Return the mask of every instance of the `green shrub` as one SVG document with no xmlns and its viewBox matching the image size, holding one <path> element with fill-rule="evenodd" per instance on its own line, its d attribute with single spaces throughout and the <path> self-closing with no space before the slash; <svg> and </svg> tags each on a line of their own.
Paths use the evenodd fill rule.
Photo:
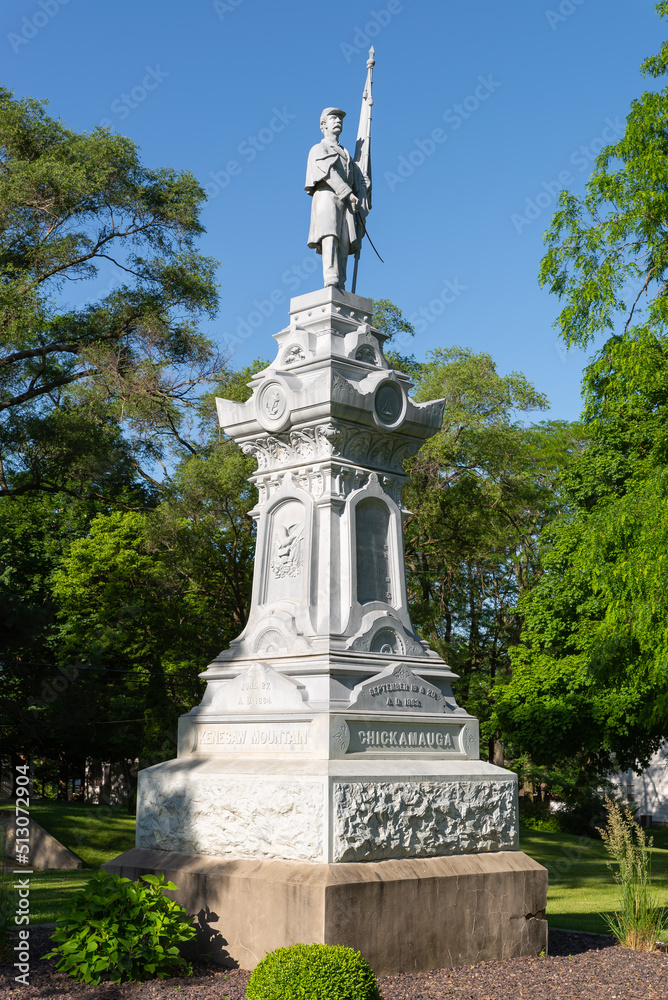
<svg viewBox="0 0 668 1000">
<path fill-rule="evenodd" d="M 561 832 L 561 828 L 558 816 L 550 813 L 548 807 L 542 803 L 535 803 L 529 796 L 521 796 L 519 800 L 519 818 L 521 826 L 531 830 L 557 833 Z"/>
<path fill-rule="evenodd" d="M 86 888 L 74 897 L 70 913 L 57 923 L 57 929 L 52 936 L 55 947 L 45 958 L 59 957 L 56 968 L 86 983 L 138 981 L 154 978 L 166 978 L 182 967 L 192 971 L 180 954 L 178 945 L 191 939 L 196 934 L 184 909 L 162 893 L 177 888 L 172 882 L 165 882 L 164 875 L 144 875 L 136 882 L 103 872 L 90 880 Z"/>
<path fill-rule="evenodd" d="M 247 1000 L 381 1000 L 375 976 L 370 966 L 360 954 L 349 947 L 318 944 L 298 944 L 275 950 L 262 959 L 251 975 L 246 992 Z"/>
<path fill-rule="evenodd" d="M 653 841 L 637 823 L 629 806 L 622 808 L 610 799 L 606 799 L 607 822 L 605 828 L 599 830 L 606 850 L 617 866 L 614 876 L 620 890 L 620 909 L 611 916 L 603 914 L 611 932 L 623 946 L 636 950 L 653 951 L 658 936 L 666 925 L 666 911 L 659 904 L 651 886 L 650 853 Z"/>
</svg>

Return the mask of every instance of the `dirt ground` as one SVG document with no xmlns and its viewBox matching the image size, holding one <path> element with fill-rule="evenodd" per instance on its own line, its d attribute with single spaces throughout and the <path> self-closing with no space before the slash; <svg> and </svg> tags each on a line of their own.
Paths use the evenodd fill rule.
<svg viewBox="0 0 668 1000">
<path fill-rule="evenodd" d="M 615 946 L 609 937 L 581 935 L 555 930 L 550 932 L 549 956 L 482 963 L 478 965 L 380 977 L 379 986 L 384 1000 L 516 1000 L 603 1000 L 608 997 L 630 1000 L 668 1000 L 668 955 L 662 952 L 639 953 Z M 192 977 L 118 985 L 110 983 L 97 986 L 82 985 L 55 971 L 53 960 L 40 961 L 39 957 L 49 950 L 49 929 L 34 927 L 31 936 L 31 963 L 29 986 L 18 984 L 14 978 L 16 971 L 11 964 L 0 966 L 0 996 L 20 1000 L 31 998 L 90 1000 L 154 1000 L 177 996 L 192 1000 L 244 1000 L 249 973 L 196 963 Z"/>
</svg>

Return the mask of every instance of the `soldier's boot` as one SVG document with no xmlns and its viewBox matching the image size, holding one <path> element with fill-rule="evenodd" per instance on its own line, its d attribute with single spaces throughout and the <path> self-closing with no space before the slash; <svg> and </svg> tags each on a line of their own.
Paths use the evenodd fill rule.
<svg viewBox="0 0 668 1000">
<path fill-rule="evenodd" d="M 348 252 L 347 244 L 344 250 L 339 241 L 339 245 L 337 249 L 338 265 L 337 269 L 338 273 L 338 278 L 337 285 L 341 290 L 345 290 L 345 285 L 347 272 Z"/>
<path fill-rule="evenodd" d="M 338 239 L 333 236 L 325 236 L 322 240 L 323 280 L 324 286 L 339 286 L 339 272 Z"/>
</svg>

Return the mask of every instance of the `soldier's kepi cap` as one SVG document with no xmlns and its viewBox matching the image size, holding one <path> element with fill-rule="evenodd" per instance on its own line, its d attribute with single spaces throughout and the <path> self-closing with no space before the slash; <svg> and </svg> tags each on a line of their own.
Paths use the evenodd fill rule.
<svg viewBox="0 0 668 1000">
<path fill-rule="evenodd" d="M 336 115 L 343 119 L 346 115 L 346 112 L 339 108 L 333 107 L 326 107 L 322 112 L 320 118 L 320 122 L 321 124 L 328 116 L 332 115 Z"/>
</svg>

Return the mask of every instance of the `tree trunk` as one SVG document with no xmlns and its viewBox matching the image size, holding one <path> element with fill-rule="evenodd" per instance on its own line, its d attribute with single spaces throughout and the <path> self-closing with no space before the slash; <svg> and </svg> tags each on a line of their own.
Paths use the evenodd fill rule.
<svg viewBox="0 0 668 1000">
<path fill-rule="evenodd" d="M 66 801 L 68 800 L 69 766 L 67 760 L 61 755 L 59 763 L 58 778 L 58 784 L 57 799 L 60 801 Z"/>
</svg>

